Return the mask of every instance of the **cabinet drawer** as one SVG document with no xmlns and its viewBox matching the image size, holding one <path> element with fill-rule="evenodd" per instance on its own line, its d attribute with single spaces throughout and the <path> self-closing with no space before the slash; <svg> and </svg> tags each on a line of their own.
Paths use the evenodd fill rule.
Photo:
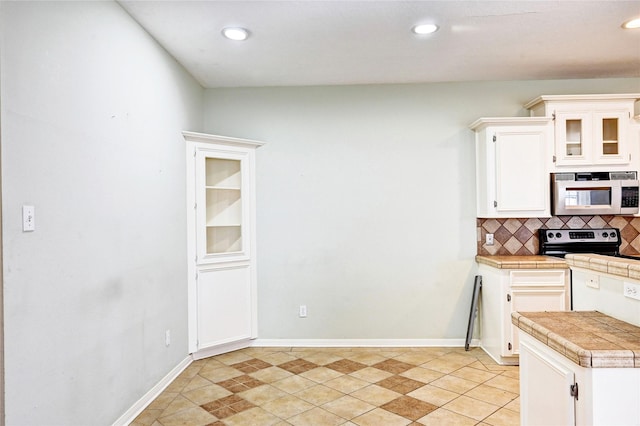
<svg viewBox="0 0 640 426">
<path fill-rule="evenodd" d="M 534 270 L 520 271 L 516 270 L 510 271 L 510 283 L 512 287 L 525 286 L 564 286 L 565 284 L 568 271 L 561 269 L 556 270 Z"/>
</svg>

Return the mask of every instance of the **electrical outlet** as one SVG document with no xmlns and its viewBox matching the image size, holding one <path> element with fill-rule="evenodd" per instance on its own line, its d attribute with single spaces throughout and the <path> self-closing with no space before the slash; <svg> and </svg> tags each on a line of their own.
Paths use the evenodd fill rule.
<svg viewBox="0 0 640 426">
<path fill-rule="evenodd" d="M 300 305 L 299 310 L 299 317 L 302 318 L 306 318 L 307 316 L 307 306 L 305 305 Z"/>
<path fill-rule="evenodd" d="M 597 275 L 588 275 L 586 279 L 586 286 L 591 288 L 598 289 L 599 289 L 599 276 Z"/>
<path fill-rule="evenodd" d="M 169 346 L 171 342 L 171 336 L 170 331 L 168 328 L 165 333 L 165 346 Z"/>
<path fill-rule="evenodd" d="M 624 296 L 630 298 L 638 300 L 640 300 L 640 284 L 631 283 L 627 282 L 624 282 L 624 287 L 623 292 Z"/>
<path fill-rule="evenodd" d="M 494 245 L 494 234 L 486 234 L 486 240 L 485 244 L 488 245 Z"/>
</svg>

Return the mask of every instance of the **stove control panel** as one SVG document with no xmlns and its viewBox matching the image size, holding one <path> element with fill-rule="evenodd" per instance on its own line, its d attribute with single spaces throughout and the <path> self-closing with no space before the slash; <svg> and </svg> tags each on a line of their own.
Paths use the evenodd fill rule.
<svg viewBox="0 0 640 426">
<path fill-rule="evenodd" d="M 541 230 L 540 234 L 544 241 L 551 243 L 576 243 L 581 242 L 600 243 L 615 242 L 620 241 L 619 229 L 614 228 L 604 228 L 600 229 L 583 229 L 579 230 L 567 229 L 551 229 Z"/>
</svg>

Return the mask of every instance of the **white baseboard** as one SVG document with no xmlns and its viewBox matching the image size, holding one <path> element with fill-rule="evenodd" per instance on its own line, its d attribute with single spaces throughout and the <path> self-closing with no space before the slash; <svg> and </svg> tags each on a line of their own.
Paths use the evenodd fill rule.
<svg viewBox="0 0 640 426">
<path fill-rule="evenodd" d="M 465 339 L 262 339 L 258 338 L 252 342 L 251 347 L 356 347 L 465 347 Z M 471 341 L 470 346 L 479 346 L 480 340 L 475 339 Z"/>
<path fill-rule="evenodd" d="M 194 360 L 197 360 L 233 351 L 237 350 L 251 346 L 252 340 L 247 338 L 242 340 L 209 347 L 205 348 L 193 353 L 192 356 Z"/>
<path fill-rule="evenodd" d="M 141 398 L 119 418 L 113 423 L 113 426 L 124 426 L 128 425 L 152 402 L 157 398 L 160 394 L 172 381 L 176 379 L 181 372 L 193 362 L 193 357 L 189 355 L 175 367 Z"/>
</svg>

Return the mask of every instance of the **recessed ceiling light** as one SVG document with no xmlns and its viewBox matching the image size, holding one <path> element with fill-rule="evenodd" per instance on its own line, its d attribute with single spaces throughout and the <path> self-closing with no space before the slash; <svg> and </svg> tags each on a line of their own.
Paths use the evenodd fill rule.
<svg viewBox="0 0 640 426">
<path fill-rule="evenodd" d="M 421 24 L 413 27 L 412 30 L 415 34 L 421 35 L 434 33 L 438 30 L 438 26 L 434 24 Z"/>
<path fill-rule="evenodd" d="M 248 30 L 238 27 L 227 27 L 222 30 L 222 34 L 227 38 L 231 40 L 238 41 L 243 41 L 247 39 L 249 35 Z"/>
<path fill-rule="evenodd" d="M 635 29 L 640 28 L 640 18 L 636 18 L 626 22 L 622 25 L 622 28 L 629 29 Z"/>
</svg>

